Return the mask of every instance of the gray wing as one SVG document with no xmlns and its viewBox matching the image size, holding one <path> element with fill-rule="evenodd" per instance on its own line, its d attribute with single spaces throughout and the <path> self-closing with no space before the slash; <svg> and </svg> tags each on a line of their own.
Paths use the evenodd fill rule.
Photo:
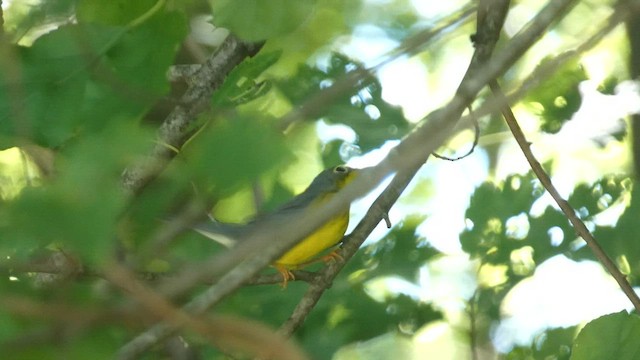
<svg viewBox="0 0 640 360">
<path fill-rule="evenodd" d="M 260 215 L 246 224 L 240 224 L 224 223 L 211 219 L 206 220 L 193 226 L 192 229 L 208 238 L 217 242 L 226 247 L 233 247 L 253 230 L 256 225 L 266 223 L 281 223 L 286 226 L 286 221 L 291 215 L 305 208 L 314 198 L 303 193 L 299 195 L 283 205 L 272 213 Z"/>
<path fill-rule="evenodd" d="M 334 192 L 338 190 L 333 178 L 334 174 L 332 169 L 327 169 L 317 176 L 306 190 L 278 208 L 278 209 L 271 213 L 260 215 L 246 224 L 236 224 L 222 223 L 211 219 L 196 225 L 193 229 L 205 236 L 228 247 L 232 247 L 239 241 L 240 241 L 254 229 L 257 224 L 268 222 L 285 226 L 292 213 L 295 213 L 307 208 L 318 197 L 330 192 Z"/>
</svg>

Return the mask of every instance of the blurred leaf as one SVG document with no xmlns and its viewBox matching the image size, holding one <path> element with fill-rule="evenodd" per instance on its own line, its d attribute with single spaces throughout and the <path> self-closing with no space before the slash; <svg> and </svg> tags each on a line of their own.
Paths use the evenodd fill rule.
<svg viewBox="0 0 640 360">
<path fill-rule="evenodd" d="M 161 12 L 141 24 L 122 34 L 118 41 L 108 48 L 93 71 L 93 80 L 88 84 L 84 109 L 85 117 L 91 120 L 90 124 L 96 126 L 121 117 L 141 117 L 162 96 L 169 92 L 169 84 L 165 75 L 168 67 L 172 64 L 180 44 L 186 35 L 187 25 L 183 14 L 176 12 Z"/>
<path fill-rule="evenodd" d="M 411 359 L 414 357 L 413 342 L 409 337 L 396 333 L 388 333 L 366 341 L 348 345 L 339 349 L 332 358 L 334 360 L 375 360 L 398 359 Z"/>
<path fill-rule="evenodd" d="M 11 82 L 17 76 L 3 76 L 0 81 L 0 136 L 5 136 L 5 141 L 14 136 L 26 137 L 45 147 L 58 147 L 82 130 L 100 129 L 111 120 L 122 118 L 140 117 L 156 99 L 168 91 L 168 84 L 165 74 L 186 31 L 185 19 L 176 12 L 157 15 L 127 32 L 124 28 L 92 24 L 79 24 L 64 26 L 41 37 L 29 48 L 16 49 L 23 69 L 21 82 L 24 88 Z M 2 147 L 16 145 L 1 143 Z"/>
<path fill-rule="evenodd" d="M 304 22 L 313 11 L 317 0 L 273 0 L 269 1 L 249 0 L 217 0 L 211 2 L 215 25 L 230 29 L 233 33 L 247 41 L 257 41 L 264 40 L 293 31 Z"/>
<path fill-rule="evenodd" d="M 125 195 L 121 188 L 120 177 L 123 168 L 131 162 L 137 154 L 146 149 L 147 145 L 143 140 L 150 137 L 132 124 L 125 126 L 110 126 L 104 133 L 86 137 L 83 141 L 68 149 L 60 166 L 56 180 L 52 184 L 36 188 L 25 189 L 20 197 L 9 204 L 9 220 L 4 239 L 12 239 L 0 245 L 18 249 L 36 245 L 58 244 L 81 256 L 82 262 L 92 266 L 100 264 L 113 255 L 112 251 L 116 242 L 115 223 L 125 203 Z"/>
<path fill-rule="evenodd" d="M 566 121 L 570 120 L 572 116 L 580 107 L 582 99 L 579 89 L 580 82 L 589 79 L 583 67 L 579 64 L 579 60 L 573 60 L 565 63 L 553 76 L 537 87 L 530 91 L 526 98 L 527 101 L 539 103 L 542 107 L 541 116 L 543 121 L 541 128 L 544 132 L 553 133 L 557 133 Z M 546 62 L 551 61 L 551 57 L 542 60 L 539 66 L 543 66 Z"/>
<path fill-rule="evenodd" d="M 275 78 L 289 78 L 293 75 L 300 64 L 310 63 L 308 59 L 312 59 L 319 55 L 323 56 L 328 49 L 327 45 L 332 43 L 341 36 L 349 36 L 354 27 L 360 22 L 363 5 L 363 1 L 319 0 L 314 3 L 313 11 L 309 12 L 302 26 L 298 26 L 295 30 L 279 36 L 269 38 L 264 47 L 266 51 L 280 50 L 284 53 L 281 58 L 268 73 Z"/>
<path fill-rule="evenodd" d="M 18 336 L 22 330 L 18 323 L 16 317 L 7 312 L 4 307 L 0 307 L 0 340 L 0 349 L 3 342 Z M 8 290 L 4 286 L 0 285 L 0 289 L 1 289 L 3 293 Z M 3 276 L 1 281 L 8 281 L 8 276 Z"/>
<path fill-rule="evenodd" d="M 77 104 L 82 101 L 89 75 L 86 71 L 86 58 L 106 44 L 114 34 L 113 30 L 100 31 L 91 27 L 73 26 L 63 27 L 39 38 L 31 48 L 15 48 L 16 54 L 22 62 L 22 78 L 16 74 L 2 74 L 0 86 L 0 130 L 3 136 L 9 137 L 18 136 L 31 138 L 39 144 L 49 147 L 57 147 L 71 136 L 84 119 L 78 108 Z M 79 38 L 83 38 L 86 43 L 79 42 Z M 11 82 L 21 80 L 21 84 Z"/>
<path fill-rule="evenodd" d="M 476 295 L 475 301 L 478 317 L 485 317 L 493 321 L 500 321 L 502 313 L 501 310 L 502 302 L 510 290 L 510 287 L 502 285 L 503 286 L 489 287 L 484 288 L 482 287 L 478 288 Z"/>
<path fill-rule="evenodd" d="M 577 184 L 568 200 L 571 205 L 577 210 L 579 217 L 584 218 L 591 217 L 609 208 L 620 200 L 621 196 L 628 194 L 631 186 L 631 181 L 627 176 L 605 176 L 591 184 Z"/>
<path fill-rule="evenodd" d="M 69 334 L 56 334 L 56 330 L 54 327 L 41 329 L 35 333 L 40 335 L 42 339 L 38 338 L 37 345 L 26 346 L 22 345 L 12 347 L 11 356 L 11 360 L 48 359 L 59 359 L 80 360 L 89 358 L 98 360 L 103 359 L 113 359 L 113 354 L 121 343 L 122 339 L 113 339 L 112 333 L 112 329 L 106 327 L 97 327 L 92 331 L 86 331 L 75 333 L 71 343 Z"/>
<path fill-rule="evenodd" d="M 608 359 L 627 360 L 632 360 L 640 358 L 640 344 L 637 340 L 640 336 L 640 319 L 637 315 L 629 314 L 625 311 L 617 313 L 606 315 L 589 322 L 580 332 L 577 337 L 573 347 L 571 359 L 574 360 Z"/>
<path fill-rule="evenodd" d="M 126 25 L 132 21 L 151 9 L 159 0 L 135 0 L 137 1 L 121 0 L 104 1 L 98 0 L 78 0 L 76 11 L 78 22 L 90 22 L 108 25 Z"/>
<path fill-rule="evenodd" d="M 268 126 L 268 120 L 261 115 L 257 114 L 244 114 L 230 120 L 224 119 L 217 120 L 196 137 L 185 151 L 186 159 L 192 167 L 194 174 L 202 183 L 215 188 L 217 192 L 227 195 L 249 184 L 266 171 L 276 168 L 284 163 L 291 155 L 281 135 Z"/>
<path fill-rule="evenodd" d="M 325 144 L 322 148 L 322 158 L 324 163 L 328 165 L 329 164 L 338 164 L 346 162 L 343 156 L 342 157 L 341 150 L 342 146 L 346 144 L 343 140 L 334 140 Z"/>
<path fill-rule="evenodd" d="M 560 254 L 564 254 L 571 257 L 570 253 L 573 247 L 572 241 L 575 231 L 568 221 L 563 213 L 556 209 L 547 207 L 542 215 L 535 217 L 529 219 L 530 226 L 529 235 L 525 241 L 526 244 L 531 246 L 533 250 L 533 260 L 536 266 L 554 256 Z M 553 240 L 552 236 L 558 236 L 561 231 L 562 237 L 562 241 L 558 243 Z M 555 235 L 549 231 L 556 231 Z"/>
<path fill-rule="evenodd" d="M 290 315 L 295 306 L 306 290 L 307 284 L 300 282 L 290 282 L 285 290 L 276 284 L 261 286 L 248 286 L 242 288 L 221 305 L 220 309 L 224 312 L 229 312 L 252 318 L 276 327 L 281 325 Z M 264 271 L 267 273 L 276 271 L 271 269 Z"/>
</svg>

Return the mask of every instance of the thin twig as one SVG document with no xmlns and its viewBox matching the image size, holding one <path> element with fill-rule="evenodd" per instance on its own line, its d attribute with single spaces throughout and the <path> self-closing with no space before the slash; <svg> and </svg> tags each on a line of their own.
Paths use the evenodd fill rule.
<svg viewBox="0 0 640 360">
<path fill-rule="evenodd" d="M 441 155 L 435 152 L 431 154 L 436 158 L 443 160 L 452 161 L 458 161 L 467 157 L 471 155 L 474 151 L 478 144 L 480 136 L 480 129 L 479 124 L 477 120 L 477 116 L 476 116 L 471 108 L 469 108 L 469 115 L 472 121 L 473 126 L 474 130 L 474 138 L 472 144 L 470 148 L 467 152 L 462 155 L 455 157 L 449 157 Z"/>
<path fill-rule="evenodd" d="M 528 142 L 517 121 L 497 81 L 490 82 L 490 87 L 493 93 L 503 104 L 502 110 L 503 116 L 512 133 L 533 171 L 543 185 L 571 223 L 579 236 L 583 238 L 596 257 L 612 276 L 632 303 L 636 310 L 640 312 L 640 299 L 626 279 L 625 275 L 621 273 L 615 264 L 608 256 L 588 229 L 582 220 L 578 218 L 575 210 L 559 193 L 551 181 L 551 179 L 531 151 L 531 143 Z"/>
</svg>

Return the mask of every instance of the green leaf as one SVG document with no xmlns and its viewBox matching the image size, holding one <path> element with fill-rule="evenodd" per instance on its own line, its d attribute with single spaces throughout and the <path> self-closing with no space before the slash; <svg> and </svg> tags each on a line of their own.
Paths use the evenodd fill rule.
<svg viewBox="0 0 640 360">
<path fill-rule="evenodd" d="M 101 74 L 114 77 L 110 82 L 104 82 L 118 92 L 129 91 L 134 95 L 138 94 L 136 101 L 145 104 L 156 99 L 167 92 L 169 87 L 166 77 L 166 71 L 173 61 L 181 42 L 187 34 L 187 24 L 184 14 L 177 12 L 161 12 L 124 34 L 114 46 L 109 49 L 106 55 L 107 66 L 113 73 Z M 129 95 L 125 92 L 122 97 Z"/>
<path fill-rule="evenodd" d="M 185 149 L 185 156 L 191 167 L 194 176 L 209 188 L 213 187 L 218 194 L 229 194 L 254 181 L 263 173 L 282 165 L 290 157 L 290 153 L 283 137 L 268 125 L 270 119 L 256 113 L 239 115 L 232 119 L 217 119 L 213 125 L 208 127 L 193 140 L 191 145 Z"/>
<path fill-rule="evenodd" d="M 41 145 L 48 147 L 57 147 L 70 138 L 84 119 L 77 105 L 83 102 L 85 87 L 90 75 L 86 72 L 87 64 L 86 59 L 106 44 L 113 33 L 109 31 L 102 32 L 94 28 L 74 25 L 62 27 L 39 38 L 31 48 L 14 48 L 15 52 L 21 62 L 22 73 L 3 74 L 0 78 L 0 133 L 8 138 L 17 136 L 29 138 Z M 93 36 L 99 34 L 105 36 Z"/>
<path fill-rule="evenodd" d="M 506 360 L 537 359 L 543 359 L 566 360 L 570 359 L 571 353 L 571 348 L 576 332 L 576 327 L 572 327 L 551 329 L 539 334 L 534 340 L 530 347 L 516 347 L 506 355 Z"/>
<path fill-rule="evenodd" d="M 556 208 L 548 207 L 539 215 L 533 216 L 530 212 L 531 206 L 543 193 L 541 188 L 533 178 L 531 173 L 524 177 L 518 176 L 509 177 L 503 184 L 484 183 L 475 190 L 466 214 L 469 224 L 460 236 L 463 249 L 475 258 L 479 258 L 485 263 L 510 265 L 508 274 L 515 280 L 523 276 L 529 275 L 535 266 L 560 253 L 573 259 L 594 259 L 593 254 L 585 247 L 576 249 L 574 230 L 564 214 Z M 583 221 L 589 223 L 595 216 L 611 207 L 628 195 L 631 186 L 630 180 L 623 177 L 606 177 L 589 185 L 585 184 L 578 185 L 568 200 Z M 625 256 L 634 269 L 640 262 L 640 257 L 635 256 L 640 250 L 634 242 L 624 241 L 637 230 L 637 220 L 631 215 L 627 223 L 623 214 L 614 233 L 609 233 L 608 227 L 597 226 L 594 232 L 597 238 L 605 239 L 600 243 L 611 256 Z M 531 261 L 527 262 L 514 263 L 513 259 L 514 251 L 523 251 L 530 254 Z M 629 214 L 634 214 L 639 210 L 634 208 L 627 210 Z"/>
<path fill-rule="evenodd" d="M 121 188 L 120 177 L 123 168 L 132 162 L 148 145 L 143 141 L 151 136 L 142 132 L 134 124 L 122 125 L 114 123 L 102 133 L 86 137 L 60 155 L 57 177 L 53 183 L 40 187 L 28 188 L 8 206 L 8 225 L 3 233 L 7 242 L 0 245 L 26 250 L 28 246 L 41 247 L 50 244 L 55 244 L 80 257 L 81 262 L 93 266 L 101 264 L 112 256 L 117 239 L 116 224 L 125 204 L 125 195 Z"/>
<path fill-rule="evenodd" d="M 108 25 L 126 25 L 143 14 L 151 9 L 159 0 L 135 0 L 137 1 L 121 0 L 104 1 L 98 0 L 79 0 L 76 9 L 76 15 L 79 22 L 90 22 Z"/>
<path fill-rule="evenodd" d="M 29 48 L 14 48 L 22 69 L 22 73 L 3 74 L 4 70 L 0 70 L 0 132 L 3 147 L 13 146 L 14 137 L 25 137 L 42 146 L 56 148 L 62 145 L 83 130 L 100 130 L 108 121 L 141 117 L 159 97 L 168 92 L 169 86 L 165 76 L 166 70 L 172 62 L 180 42 L 186 33 L 186 21 L 179 13 L 160 13 L 128 31 L 121 27 L 107 26 L 96 24 L 79 24 L 63 26 L 41 37 Z"/>
<path fill-rule="evenodd" d="M 600 244 L 610 257 L 616 259 L 624 259 L 627 263 L 632 275 L 629 280 L 635 284 L 640 278 L 640 243 L 634 240 L 640 230 L 640 224 L 636 215 L 640 212 L 640 187 L 634 183 L 630 193 L 631 200 L 629 204 L 614 226 L 603 226 L 596 228 L 594 235 L 599 241 Z M 623 179 L 619 181 L 620 186 L 628 188 L 632 182 L 628 179 Z M 583 249 L 584 257 L 592 258 L 593 256 L 588 249 Z"/>
<path fill-rule="evenodd" d="M 640 317 L 623 311 L 618 313 L 606 315 L 589 322 L 582 330 L 576 338 L 572 352 L 571 360 L 592 360 L 601 359 L 634 360 L 640 358 L 640 344 L 637 340 L 640 336 Z"/>
<path fill-rule="evenodd" d="M 269 52 L 265 53 L 260 53 L 256 56 L 245 60 L 230 72 L 223 84 L 213 95 L 212 100 L 212 105 L 218 108 L 222 108 L 240 105 L 263 95 L 270 90 L 272 84 L 268 81 L 257 82 L 256 79 L 279 59 L 281 52 Z"/>
<path fill-rule="evenodd" d="M 317 0 L 272 0 L 268 1 L 252 0 L 217 0 L 211 2 L 215 25 L 227 28 L 240 37 L 248 41 L 257 41 L 264 40 L 293 31 L 303 23 L 314 10 Z"/>
<path fill-rule="evenodd" d="M 580 107 L 582 99 L 579 89 L 580 82 L 588 79 L 586 72 L 582 66 L 575 60 L 566 63 L 549 79 L 532 90 L 525 100 L 538 103 L 543 107 L 540 113 L 543 122 L 541 127 L 543 131 L 550 133 L 554 133 L 558 132 L 564 123 L 569 120 L 572 116 Z M 539 66 L 544 66 L 546 62 L 551 61 L 550 57 L 542 60 Z"/>
<path fill-rule="evenodd" d="M 528 214 L 534 201 L 542 194 L 533 176 L 530 172 L 527 176 L 516 175 L 510 176 L 499 186 L 489 182 L 485 182 L 476 189 L 471 198 L 469 207 L 466 212 L 466 218 L 473 224 L 461 234 L 460 239 L 463 250 L 475 258 L 480 258 L 485 262 L 493 264 L 510 264 L 511 252 L 527 245 L 517 234 L 510 234 L 508 227 L 508 221 L 524 216 L 524 220 L 530 222 Z M 524 231 L 524 223 L 520 230 Z"/>
</svg>

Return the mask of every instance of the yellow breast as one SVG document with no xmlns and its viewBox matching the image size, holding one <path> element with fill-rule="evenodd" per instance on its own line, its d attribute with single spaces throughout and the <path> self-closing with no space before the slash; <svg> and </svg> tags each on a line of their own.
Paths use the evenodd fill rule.
<svg viewBox="0 0 640 360">
<path fill-rule="evenodd" d="M 349 212 L 348 210 L 323 225 L 286 253 L 274 263 L 289 269 L 295 269 L 298 265 L 306 263 L 318 255 L 325 250 L 339 243 L 346 231 L 349 220 Z"/>
</svg>

